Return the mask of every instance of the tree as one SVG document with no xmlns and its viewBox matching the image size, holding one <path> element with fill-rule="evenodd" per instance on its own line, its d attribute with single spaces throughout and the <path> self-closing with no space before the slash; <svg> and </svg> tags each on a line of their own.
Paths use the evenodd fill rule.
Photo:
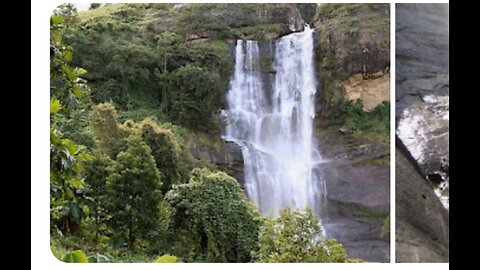
<svg viewBox="0 0 480 270">
<path fill-rule="evenodd" d="M 89 161 L 91 157 L 87 152 L 87 148 L 79 144 L 71 137 L 65 136 L 67 123 L 72 119 L 72 113 L 77 112 L 77 106 L 82 97 L 88 93 L 85 81 L 79 77 L 87 72 L 80 68 L 74 68 L 69 65 L 72 59 L 71 47 L 63 45 L 61 31 L 65 20 L 63 16 L 57 14 L 50 17 L 50 77 L 51 81 L 50 106 L 50 200 L 52 224 L 66 234 L 80 234 L 80 222 L 84 215 L 84 207 L 87 201 L 83 195 L 84 186 L 83 171 L 85 162 Z"/>
<path fill-rule="evenodd" d="M 121 151 L 124 150 L 124 139 L 128 136 L 128 132 L 119 125 L 117 121 L 118 117 L 117 112 L 111 103 L 102 103 L 93 107 L 89 115 L 89 125 L 98 139 L 100 143 L 100 147 L 113 158 Z"/>
<path fill-rule="evenodd" d="M 178 246 L 187 248 L 186 253 L 193 252 L 193 259 L 211 262 L 249 262 L 251 258 L 249 253 L 257 248 L 260 223 L 258 212 L 247 198 L 237 181 L 223 172 L 212 172 L 206 169 L 194 168 L 191 173 L 190 183 L 176 186 L 165 196 L 173 209 L 171 214 L 172 226 L 177 236 Z"/>
<path fill-rule="evenodd" d="M 305 262 L 353 262 L 354 260 L 348 259 L 345 251 L 342 245 L 334 240 L 328 239 L 322 235 L 322 230 L 318 219 L 309 208 L 303 214 L 297 210 L 292 211 L 288 208 L 285 208 L 280 211 L 280 215 L 276 218 L 267 218 L 260 231 L 260 247 L 258 251 L 253 252 L 253 259 L 257 262 L 288 262 L 292 263 Z"/>
<path fill-rule="evenodd" d="M 93 152 L 93 157 L 91 162 L 85 166 L 85 181 L 87 185 L 85 195 L 93 201 L 90 207 L 92 211 L 91 216 L 94 221 L 94 240 L 95 244 L 98 244 L 98 236 L 106 229 L 105 227 L 108 215 L 107 210 L 108 201 L 107 192 L 107 179 L 111 173 L 112 166 L 114 162 L 108 155 L 100 151 Z"/>
<path fill-rule="evenodd" d="M 175 91 L 170 91 L 170 99 L 167 109 L 169 117 L 175 123 L 181 124 L 187 127 L 195 130 L 213 133 L 219 128 L 218 124 L 214 121 L 215 115 L 220 107 L 221 102 L 220 81 L 219 75 L 208 71 L 196 66 L 187 65 L 179 68 L 172 73 L 162 74 L 161 79 L 165 84 L 167 89 L 175 89 Z"/>
<path fill-rule="evenodd" d="M 184 172 L 180 163 L 181 153 L 182 150 L 180 144 L 172 131 L 166 128 L 161 127 L 153 118 L 146 118 L 138 124 L 138 131 L 142 137 L 142 138 L 152 150 L 152 154 L 154 158 L 163 183 L 161 189 L 162 193 L 164 194 L 171 189 L 172 184 L 176 184 L 187 181 L 182 181 L 182 177 L 188 178 L 188 171 Z"/>
<path fill-rule="evenodd" d="M 160 212 L 159 205 L 161 201 L 161 194 L 160 192 L 161 182 L 158 170 L 155 165 L 155 161 L 151 154 L 151 148 L 138 136 L 132 135 L 127 138 L 127 150 L 119 153 L 112 168 L 112 173 L 107 179 L 108 184 L 107 186 L 110 203 L 109 210 L 112 214 L 109 224 L 116 232 L 127 240 L 128 248 L 132 250 L 137 239 L 142 239 L 148 241 L 147 236 L 153 231 L 158 224 L 160 217 Z"/>
<path fill-rule="evenodd" d="M 78 13 L 77 9 L 74 5 L 70 3 L 60 5 L 54 10 L 54 14 L 62 16 L 65 20 L 66 25 L 75 25 L 78 21 L 78 16 L 77 18 Z"/>
</svg>

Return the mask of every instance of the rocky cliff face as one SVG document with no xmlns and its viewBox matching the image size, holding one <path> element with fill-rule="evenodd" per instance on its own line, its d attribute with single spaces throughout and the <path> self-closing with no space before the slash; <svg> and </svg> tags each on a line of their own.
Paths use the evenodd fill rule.
<svg viewBox="0 0 480 270">
<path fill-rule="evenodd" d="M 223 17 L 226 23 L 231 27 L 237 28 L 242 27 L 272 24 L 280 24 L 280 35 L 284 35 L 292 32 L 303 31 L 304 25 L 304 21 L 298 10 L 296 8 L 296 4 L 245 4 L 231 3 L 226 6 L 225 14 Z"/>
<path fill-rule="evenodd" d="M 404 152 L 397 150 L 396 153 L 396 262 L 448 262 L 449 251 L 448 247 L 449 243 L 449 224 L 448 213 L 439 200 L 430 186 L 414 167 L 411 162 L 406 156 Z"/>
<path fill-rule="evenodd" d="M 389 4 L 320 4 L 313 22 L 317 35 L 318 41 L 316 45 L 317 67 L 321 84 L 319 85 L 318 98 L 319 107 L 317 106 L 318 114 L 328 115 L 333 108 L 336 100 L 343 98 L 352 98 L 346 92 L 345 84 L 350 80 L 357 80 L 359 73 L 362 80 L 376 79 L 387 74 L 390 63 L 390 41 Z M 385 100 L 389 100 L 388 94 L 379 102 L 375 96 L 372 100 L 369 95 L 364 95 L 364 104 L 370 104 L 365 109 L 377 105 Z M 382 92 L 389 92 L 389 85 L 381 84 Z"/>
<path fill-rule="evenodd" d="M 191 42 L 197 43 L 219 38 L 219 36 L 228 36 L 232 38 L 263 40 L 272 40 L 287 34 L 304 30 L 304 21 L 295 4 L 259 4 L 237 3 L 216 4 L 186 4 L 179 8 L 179 13 L 199 13 L 205 15 L 213 21 L 212 26 L 206 31 L 191 33 L 187 39 Z M 224 31 L 219 35 L 217 30 Z"/>
<path fill-rule="evenodd" d="M 396 121 L 396 133 L 399 140 L 397 146 L 401 148 L 401 154 L 410 158 L 408 161 L 397 157 L 397 236 L 397 260 L 413 262 L 424 261 L 429 262 L 448 261 L 448 216 L 449 156 L 449 77 L 448 4 L 397 4 L 396 9 Z M 418 168 L 414 172 L 409 167 Z"/>
<path fill-rule="evenodd" d="M 362 99 L 363 103 L 363 109 L 366 111 L 370 111 L 380 104 L 384 101 L 390 101 L 390 74 L 381 72 L 376 77 L 367 80 L 363 79 L 363 75 L 360 73 L 355 74 L 351 76 L 343 82 L 343 86 L 345 90 L 345 97 L 350 100 Z"/>
<path fill-rule="evenodd" d="M 389 262 L 389 237 L 388 233 L 382 236 L 382 227 L 390 211 L 390 186 L 389 147 L 366 139 L 362 140 L 348 135 L 321 133 L 317 134 L 318 148 L 326 162 L 319 167 L 327 187 L 326 210 L 322 215 L 322 222 L 330 237 L 335 238 L 344 245 L 349 256 L 360 258 L 366 261 Z"/>
</svg>

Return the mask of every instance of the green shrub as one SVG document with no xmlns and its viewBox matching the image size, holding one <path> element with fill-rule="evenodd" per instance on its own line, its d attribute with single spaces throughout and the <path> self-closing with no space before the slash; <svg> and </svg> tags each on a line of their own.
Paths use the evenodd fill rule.
<svg viewBox="0 0 480 270">
<path fill-rule="evenodd" d="M 214 73 L 196 66 L 188 65 L 175 70 L 174 72 L 163 75 L 162 80 L 166 85 L 169 90 L 169 104 L 167 108 L 168 115 L 172 122 L 198 131 L 202 131 L 217 134 L 221 127 L 216 116 L 222 103 L 221 99 L 220 78 L 218 73 Z"/>
<path fill-rule="evenodd" d="M 277 218 L 267 218 L 260 231 L 260 235 L 259 250 L 253 252 L 253 259 L 257 262 L 266 262 L 270 263 L 274 262 L 291 263 L 308 262 L 312 263 L 317 262 L 354 262 L 355 260 L 349 259 L 342 245 L 334 240 L 328 239 L 322 235 L 322 229 L 320 225 L 319 220 L 309 208 L 304 214 L 296 210 L 293 211 L 288 208 L 283 208 Z"/>
<path fill-rule="evenodd" d="M 121 151 L 124 150 L 124 140 L 129 134 L 117 123 L 118 116 L 117 112 L 111 103 L 102 103 L 93 107 L 89 115 L 89 125 L 92 130 L 96 136 L 99 140 L 99 144 L 101 148 L 113 158 Z"/>
<path fill-rule="evenodd" d="M 154 158 L 162 180 L 161 190 L 164 195 L 169 189 L 170 191 L 172 185 L 185 182 L 188 177 L 188 172 L 184 170 L 181 165 L 182 152 L 183 150 L 177 138 L 171 130 L 160 126 L 153 118 L 146 118 L 137 125 L 137 131 L 141 136 L 143 140 L 152 150 L 152 154 Z"/>
<path fill-rule="evenodd" d="M 345 125 L 356 133 L 381 138 L 388 141 L 390 137 L 390 101 L 385 101 L 380 104 L 371 111 L 367 112 L 363 110 L 363 104 L 360 98 L 354 101 L 351 100 L 340 99 L 335 106 L 335 115 L 336 123 L 340 125 Z"/>
<path fill-rule="evenodd" d="M 176 186 L 165 196 L 172 208 L 172 227 L 176 236 L 176 255 L 197 261 L 220 262 L 250 262 L 250 252 L 256 250 L 258 242 L 258 233 L 260 224 L 258 212 L 248 199 L 238 183 L 235 179 L 222 172 L 212 172 L 206 169 L 195 168 L 191 174 L 190 183 Z"/>
</svg>

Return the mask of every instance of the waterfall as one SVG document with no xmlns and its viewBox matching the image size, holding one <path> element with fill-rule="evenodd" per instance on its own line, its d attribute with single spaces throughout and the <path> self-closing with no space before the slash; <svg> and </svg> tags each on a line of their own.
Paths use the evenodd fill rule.
<svg viewBox="0 0 480 270">
<path fill-rule="evenodd" d="M 313 61 L 313 30 L 306 26 L 303 32 L 290 34 L 276 41 L 274 60 L 272 67 L 275 73 L 271 91 L 266 91 L 261 78 L 258 42 L 251 40 L 237 40 L 235 56 L 235 68 L 227 96 L 228 109 L 224 113 L 227 123 L 223 136 L 224 140 L 233 141 L 241 146 L 244 159 L 244 187 L 248 197 L 256 204 L 264 215 L 271 213 L 276 216 L 281 208 L 286 207 L 303 209 L 307 206 L 318 211 L 319 196 L 325 193 L 325 185 L 313 168 L 321 159 L 320 155 L 314 150 L 312 134 L 313 119 L 315 115 L 314 100 L 317 85 Z"/>
</svg>

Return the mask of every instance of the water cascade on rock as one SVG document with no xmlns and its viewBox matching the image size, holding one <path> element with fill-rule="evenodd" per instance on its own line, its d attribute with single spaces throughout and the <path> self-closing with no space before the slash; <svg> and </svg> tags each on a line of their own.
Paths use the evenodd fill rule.
<svg viewBox="0 0 480 270">
<path fill-rule="evenodd" d="M 228 109 L 223 112 L 227 122 L 223 136 L 225 140 L 235 142 L 241 146 L 244 159 L 244 187 L 248 196 L 259 208 L 262 214 L 266 215 L 272 213 L 275 217 L 281 208 L 286 207 L 302 209 L 308 206 L 318 213 L 320 199 L 326 192 L 324 183 L 315 168 L 315 164 L 321 163 L 321 157 L 314 149 L 312 134 L 313 120 L 315 116 L 314 99 L 317 85 L 313 61 L 313 30 L 306 26 L 303 32 L 290 34 L 276 41 L 272 69 L 275 74 L 270 91 L 266 91 L 261 78 L 258 43 L 253 40 L 237 40 L 235 56 L 235 68 L 227 96 Z"/>
</svg>

